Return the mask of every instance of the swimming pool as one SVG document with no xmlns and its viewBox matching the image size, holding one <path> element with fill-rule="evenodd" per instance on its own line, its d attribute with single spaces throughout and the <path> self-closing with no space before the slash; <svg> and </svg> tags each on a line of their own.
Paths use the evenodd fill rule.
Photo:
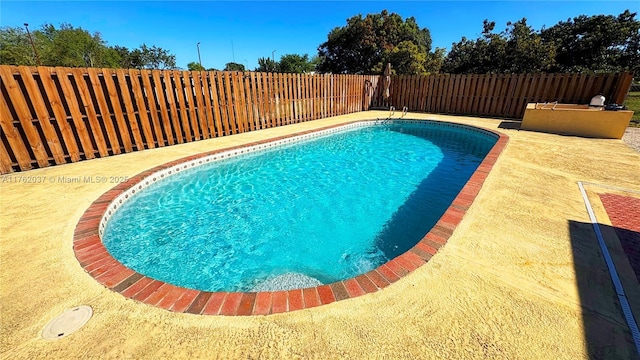
<svg viewBox="0 0 640 360">
<path fill-rule="evenodd" d="M 456 198 L 463 203 L 453 214 L 456 222 L 467 201 L 464 191 L 457 193 L 500 137 L 491 132 L 459 125 L 425 121 L 394 121 L 383 124 L 366 121 L 279 140 L 279 144 L 268 142 L 197 157 L 165 166 L 159 171 L 147 172 L 122 188 L 119 195 L 109 203 L 101 220 L 99 232 L 109 251 L 132 275 L 126 284 L 104 284 L 123 293 L 148 278 L 147 282 L 169 283 L 205 293 L 272 291 L 288 289 L 272 279 L 283 275 L 300 274 L 319 281 L 298 287 L 331 283 L 331 297 L 338 301 L 344 294 L 333 285 L 342 283 L 351 296 L 353 279 L 367 277 L 369 284 L 360 284 L 360 291 L 369 292 L 393 281 L 391 273 L 383 279 L 376 278 L 401 263 L 411 271 L 419 262 L 411 256 L 418 254 L 423 264 L 450 234 L 447 228 L 437 229 L 440 217 Z M 157 214 L 157 208 L 167 208 L 169 213 L 178 213 L 180 207 L 195 209 L 207 208 L 202 216 L 187 218 L 187 212 L 176 218 L 183 219 L 173 234 L 161 225 L 172 222 Z M 177 242 L 180 246 L 163 253 L 156 248 L 149 252 L 153 241 L 166 245 L 181 230 L 187 237 Z M 198 194 L 195 203 L 185 204 L 166 195 L 181 192 Z M 170 269 L 164 273 L 176 274 L 176 267 L 189 270 L 174 278 L 153 272 L 154 267 Z M 385 167 L 374 176 L 371 169 L 390 161 L 395 166 Z M 137 236 L 146 228 L 151 229 L 151 238 Z M 233 280 L 221 284 L 210 281 L 213 277 Z M 349 169 L 347 173 L 331 178 L 337 169 Z M 255 229 L 260 226 L 279 227 L 278 231 Z M 241 179 L 233 176 L 251 173 L 257 176 Z M 328 286 L 319 286 L 315 297 L 322 299 L 321 289 Z M 280 164 L 276 172 L 264 164 Z M 309 167 L 293 168 L 300 160 Z M 262 191 L 268 184 L 275 195 Z M 461 170 L 460 175 L 452 176 L 451 169 Z M 393 274 L 403 276 L 403 270 L 396 268 Z M 326 254 L 316 252 L 324 248 L 330 251 Z M 231 296 L 239 302 L 244 295 Z M 152 214 L 146 220 L 138 214 Z M 251 260 L 249 266 L 242 262 L 243 258 Z M 255 186 L 260 191 L 246 193 Z M 319 212 L 309 212 L 313 208 L 320 208 Z M 266 253 L 267 262 L 259 257 Z M 428 233 L 432 235 L 430 240 L 423 236 Z M 260 225 L 253 218 L 262 218 Z M 279 254 L 287 255 L 274 261 Z"/>
</svg>

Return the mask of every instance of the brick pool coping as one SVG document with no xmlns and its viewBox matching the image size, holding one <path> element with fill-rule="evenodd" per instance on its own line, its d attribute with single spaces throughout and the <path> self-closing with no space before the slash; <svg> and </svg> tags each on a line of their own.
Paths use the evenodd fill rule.
<svg viewBox="0 0 640 360">
<path fill-rule="evenodd" d="M 475 199 L 488 175 L 508 141 L 508 136 L 497 131 L 481 129 L 497 136 L 498 140 L 442 216 L 434 226 L 413 248 L 373 270 L 350 279 L 310 288 L 268 292 L 209 292 L 175 286 L 143 275 L 123 265 L 108 252 L 99 235 L 99 228 L 102 217 L 113 200 L 151 174 L 185 162 L 226 151 L 258 145 L 347 125 L 368 120 L 357 120 L 316 129 L 305 131 L 198 154 L 175 160 L 144 171 L 107 191 L 91 204 L 81 217 L 74 231 L 73 248 L 76 258 L 85 271 L 102 285 L 128 298 L 175 312 L 208 315 L 267 315 L 310 308 L 379 291 L 400 279 L 429 261 L 448 240 Z"/>
</svg>

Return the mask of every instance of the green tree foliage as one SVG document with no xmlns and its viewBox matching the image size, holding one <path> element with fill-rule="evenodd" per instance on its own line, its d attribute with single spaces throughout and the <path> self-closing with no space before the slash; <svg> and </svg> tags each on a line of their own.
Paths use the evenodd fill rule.
<svg viewBox="0 0 640 360">
<path fill-rule="evenodd" d="M 205 69 L 204 67 L 197 62 L 191 62 L 187 64 L 187 69 L 190 71 L 204 71 Z"/>
<path fill-rule="evenodd" d="M 176 69 L 176 60 L 175 55 L 170 54 L 167 50 L 154 46 L 149 47 L 145 44 L 142 44 L 140 47 L 141 56 L 144 68 L 151 69 Z"/>
<path fill-rule="evenodd" d="M 443 71 L 450 73 L 518 73 L 541 72 L 550 70 L 554 63 L 553 58 L 555 51 L 553 45 L 542 41 L 540 34 L 534 31 L 526 22 L 526 17 L 514 23 L 507 23 L 507 29 L 500 33 L 494 33 L 495 22 L 484 21 L 481 37 L 475 40 L 470 40 L 464 37 L 459 43 L 454 43 L 443 64 Z"/>
<path fill-rule="evenodd" d="M 293 54 L 286 54 L 281 57 L 279 64 L 280 72 L 287 73 L 306 73 L 310 72 L 314 70 L 314 65 L 310 62 L 308 54 L 303 55 Z"/>
<path fill-rule="evenodd" d="M 525 17 L 514 23 L 508 22 L 506 30 L 494 34 L 495 22 L 484 21 L 482 34 L 476 41 L 463 37 L 460 42 L 454 44 L 445 58 L 442 71 L 452 73 L 519 73 L 542 72 L 604 72 L 633 71 L 640 74 L 640 21 L 635 19 L 636 14 L 627 10 L 618 16 L 607 15 L 581 16 L 557 24 L 549 28 L 536 31 L 527 25 Z"/>
<path fill-rule="evenodd" d="M 135 68 L 140 69 L 144 67 L 144 65 L 142 57 L 142 53 L 139 49 L 135 49 L 131 51 L 128 48 L 120 46 L 114 46 L 112 49 L 117 52 L 120 57 L 120 67 L 123 68 L 131 69 Z"/>
<path fill-rule="evenodd" d="M 427 66 L 437 65 L 438 61 L 430 61 L 434 54 L 430 54 L 431 46 L 431 38 L 429 30 L 425 28 L 420 28 L 413 17 L 403 20 L 400 15 L 383 10 L 380 14 L 369 14 L 364 18 L 360 15 L 349 18 L 346 26 L 334 28 L 328 35 L 328 40 L 318 47 L 318 54 L 321 61 L 317 68 L 320 72 L 364 74 L 369 73 L 381 73 L 389 61 L 396 73 L 405 74 L 421 74 L 438 70 Z"/>
<path fill-rule="evenodd" d="M 58 29 L 54 25 L 46 24 L 31 33 L 37 51 L 43 66 L 133 68 L 160 69 L 176 68 L 175 55 L 170 54 L 167 50 L 154 46 L 149 47 L 144 44 L 138 49 L 130 50 L 125 47 L 119 46 L 109 47 L 98 32 L 90 33 L 86 30 L 62 23 Z M 26 31 L 19 27 L 2 27 L 0 31 L 0 63 L 16 65 L 38 65 L 33 49 L 29 41 Z"/>
<path fill-rule="evenodd" d="M 630 70 L 640 74 L 640 22 L 635 18 L 637 14 L 627 10 L 617 16 L 605 15 L 586 16 L 582 15 L 559 23 L 547 29 L 542 29 L 541 36 L 544 41 L 555 45 L 556 49 L 555 60 L 556 65 L 552 70 L 559 71 L 621 71 Z"/>
<path fill-rule="evenodd" d="M 96 32 L 92 34 L 81 28 L 75 28 L 71 25 L 62 23 L 58 29 L 54 25 L 46 24 L 38 31 L 34 32 L 34 35 L 43 46 L 43 50 L 40 54 L 42 61 L 44 65 L 51 65 L 71 67 L 118 67 L 120 59 L 119 56 L 114 50 L 107 47 L 106 43 L 101 37 L 100 33 Z"/>
<path fill-rule="evenodd" d="M 274 61 L 270 58 L 269 57 L 265 57 L 263 58 L 259 58 L 258 61 L 258 65 L 259 65 L 255 70 L 255 71 L 262 72 L 279 72 L 279 63 Z"/>
<path fill-rule="evenodd" d="M 36 58 L 26 32 L 24 29 L 17 27 L 4 27 L 0 29 L 0 63 L 4 64 L 19 65 L 26 65 L 33 66 L 37 65 Z"/>
<path fill-rule="evenodd" d="M 244 72 L 245 71 L 245 67 L 243 64 L 232 62 L 230 62 L 226 64 L 225 65 L 224 71 L 240 71 Z"/>
</svg>

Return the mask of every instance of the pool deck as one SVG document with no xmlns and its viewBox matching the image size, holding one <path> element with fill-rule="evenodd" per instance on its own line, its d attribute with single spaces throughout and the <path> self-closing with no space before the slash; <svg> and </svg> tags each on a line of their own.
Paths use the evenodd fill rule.
<svg viewBox="0 0 640 360">
<path fill-rule="evenodd" d="M 265 316 L 210 316 L 176 313 L 131 300 L 102 286 L 81 267 L 73 252 L 74 227 L 89 205 L 112 187 L 115 183 L 63 182 L 78 177 L 131 177 L 145 170 L 187 156 L 361 119 L 384 118 L 389 113 L 371 111 L 253 132 L 2 176 L 0 180 L 0 321 L 4 335 L 0 341 L 1 357 L 14 359 L 53 358 L 356 358 L 564 359 L 635 358 L 637 354 L 591 224 L 577 182 L 583 181 L 636 318 L 640 320 L 640 287 L 599 197 L 603 193 L 640 198 L 640 154 L 619 140 L 590 139 L 499 128 L 502 120 L 409 113 L 406 118 L 444 120 L 496 130 L 509 136 L 509 141 L 475 200 L 448 241 L 430 261 L 381 291 L 313 308 Z M 46 323 L 65 310 L 80 305 L 90 305 L 95 313 L 83 329 L 59 341 L 45 341 L 39 336 Z M 25 183 L 19 176 L 42 177 L 46 183 Z"/>
</svg>

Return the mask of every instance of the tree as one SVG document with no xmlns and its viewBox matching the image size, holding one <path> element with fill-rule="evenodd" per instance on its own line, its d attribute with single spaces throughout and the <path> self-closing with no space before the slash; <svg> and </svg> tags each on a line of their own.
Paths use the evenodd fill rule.
<svg viewBox="0 0 640 360">
<path fill-rule="evenodd" d="M 274 61 L 270 58 L 268 57 L 264 57 L 266 58 L 259 58 L 258 61 L 258 65 L 259 65 L 255 70 L 255 71 L 262 72 L 278 72 L 279 70 L 279 63 Z"/>
<path fill-rule="evenodd" d="M 96 32 L 92 34 L 81 28 L 74 28 L 71 24 L 63 23 L 58 29 L 54 25 L 48 24 L 43 25 L 41 29 L 33 34 L 37 41 L 43 45 L 43 50 L 40 54 L 43 65 L 74 67 L 118 67 L 120 60 L 119 55 L 107 47 L 106 43 L 101 37 L 100 33 Z"/>
<path fill-rule="evenodd" d="M 22 28 L 16 27 L 2 27 L 0 30 L 0 60 L 2 64 L 19 65 L 28 65 L 33 66 L 37 65 L 36 58 L 26 33 Z"/>
<path fill-rule="evenodd" d="M 196 62 L 191 62 L 187 64 L 187 67 L 189 71 L 205 71 L 205 69 L 203 66 Z"/>
<path fill-rule="evenodd" d="M 225 65 L 224 71 L 239 71 L 243 72 L 245 71 L 245 67 L 243 64 L 232 62 L 230 62 L 226 64 Z"/>
<path fill-rule="evenodd" d="M 120 57 L 120 63 L 119 67 L 127 69 L 143 69 L 144 65 L 142 57 L 142 53 L 139 49 L 135 49 L 132 51 L 125 47 L 119 46 L 115 46 L 111 48 L 117 52 Z"/>
<path fill-rule="evenodd" d="M 303 55 L 293 54 L 286 54 L 281 57 L 279 64 L 280 72 L 287 73 L 306 73 L 310 72 L 314 70 L 314 66 L 309 60 L 308 54 Z"/>
<path fill-rule="evenodd" d="M 618 16 L 609 15 L 579 16 L 559 23 L 547 29 L 542 28 L 541 35 L 543 41 L 554 44 L 556 50 L 554 71 L 623 71 L 630 70 L 640 74 L 640 22 L 635 18 L 636 14 L 626 10 Z"/>
<path fill-rule="evenodd" d="M 475 40 L 470 40 L 464 37 L 459 43 L 454 43 L 443 64 L 443 71 L 453 73 L 515 73 L 548 72 L 606 72 L 633 71 L 640 74 L 640 21 L 635 19 L 636 14 L 627 10 L 618 16 L 609 15 L 579 16 L 557 24 L 549 28 L 536 31 L 526 24 L 526 17 L 513 23 L 507 22 L 507 29 L 499 33 L 494 33 L 495 22 L 484 21 L 482 36 Z"/>
<path fill-rule="evenodd" d="M 143 43 L 140 47 L 141 56 L 144 69 L 176 69 L 176 60 L 175 55 L 170 54 L 167 50 L 161 48 L 154 45 L 150 48 Z"/>
<path fill-rule="evenodd" d="M 554 45 L 544 42 L 539 34 L 526 24 L 526 17 L 514 23 L 508 22 L 507 29 L 499 33 L 494 33 L 495 23 L 484 19 L 482 36 L 475 40 L 470 40 L 464 37 L 458 43 L 454 43 L 443 63 L 443 71 L 450 73 L 524 73 L 550 71 L 554 63 L 553 57 L 555 53 Z"/>
<path fill-rule="evenodd" d="M 32 37 L 42 65 L 49 66 L 84 67 L 137 68 L 158 69 L 175 68 L 175 57 L 166 50 L 155 46 L 149 47 L 144 44 L 138 49 L 130 50 L 126 47 L 118 46 L 109 47 L 98 32 L 91 33 L 81 28 L 75 28 L 71 25 L 63 23 L 58 28 L 50 24 L 45 24 L 38 30 L 32 32 Z M 38 65 L 35 55 L 26 33 L 22 28 L 16 27 L 0 28 L 0 62 L 4 64 L 23 65 Z"/>
<path fill-rule="evenodd" d="M 316 69 L 321 72 L 362 74 L 367 73 L 381 73 L 389 61 L 396 73 L 413 74 L 421 74 L 434 70 L 426 67 L 431 47 L 431 38 L 429 30 L 425 28 L 420 28 L 413 17 L 403 20 L 400 15 L 383 10 L 380 14 L 369 14 L 364 18 L 360 15 L 347 19 L 347 26 L 334 28 L 328 35 L 328 40 L 318 47 L 318 54 L 321 62 Z"/>
</svg>

